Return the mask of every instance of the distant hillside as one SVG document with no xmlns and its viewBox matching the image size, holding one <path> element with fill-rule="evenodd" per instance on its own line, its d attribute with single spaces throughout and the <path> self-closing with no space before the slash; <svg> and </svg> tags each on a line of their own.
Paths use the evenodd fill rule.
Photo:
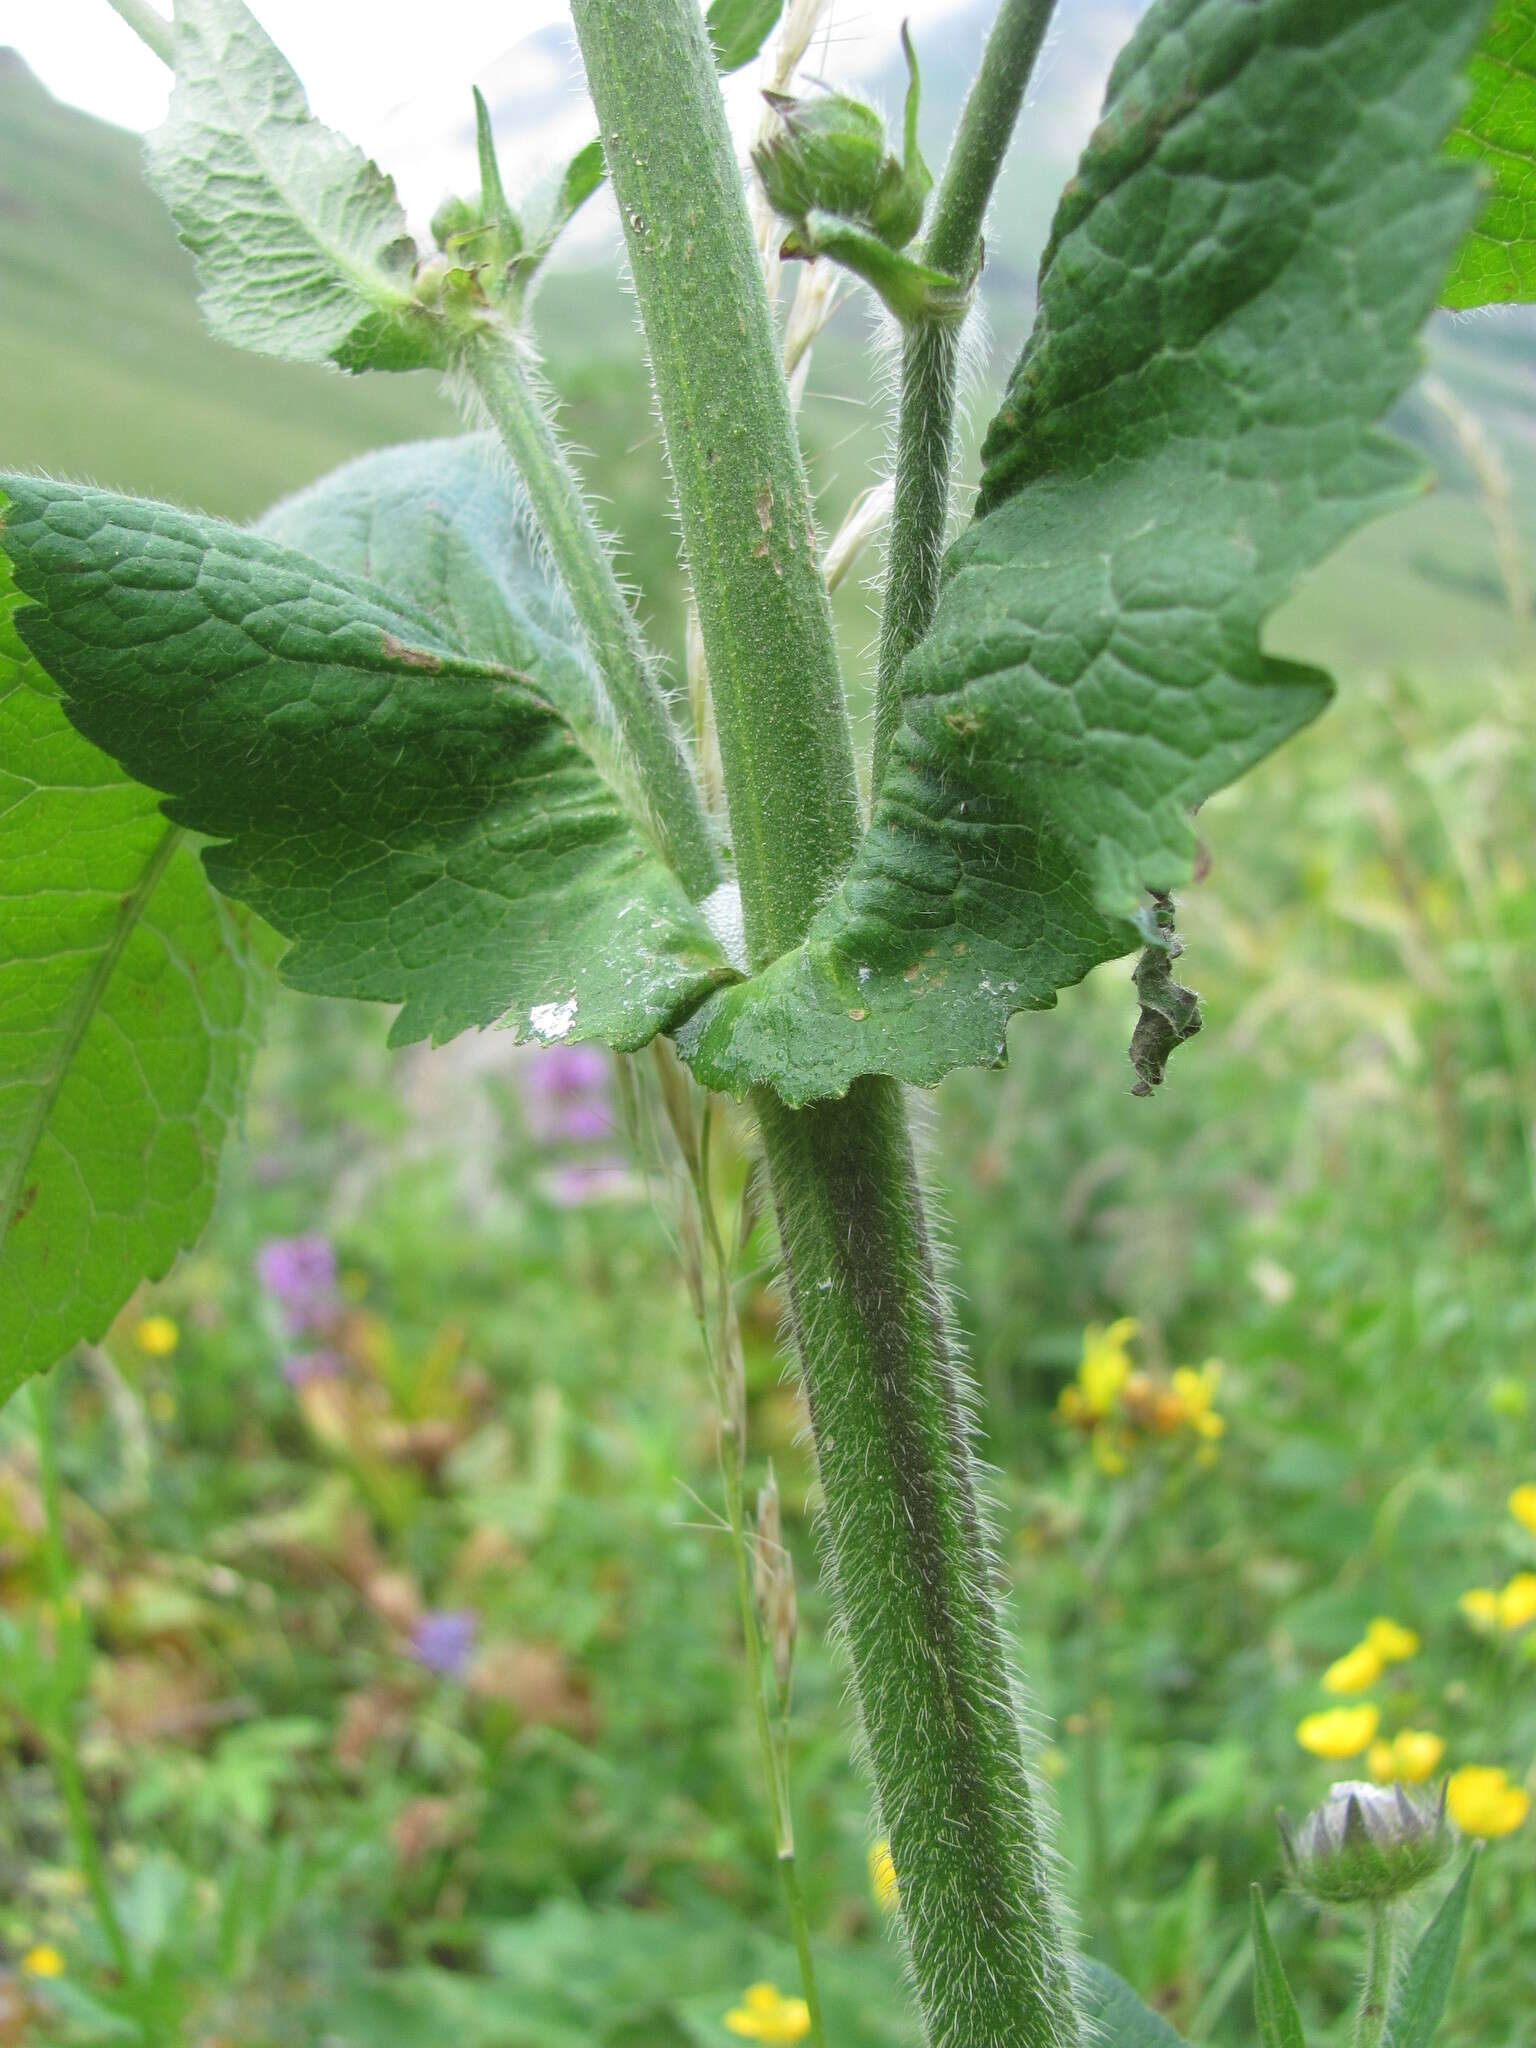
<svg viewBox="0 0 1536 2048">
<path fill-rule="evenodd" d="M 383 443 L 454 429 L 455 416 L 429 376 L 357 378 L 258 358 L 229 348 L 205 334 L 196 309 L 192 268 L 159 201 L 143 181 L 140 139 L 55 102 L 12 51 L 0 52 L 0 463 L 98 479 L 242 518 L 358 451 Z"/>
</svg>

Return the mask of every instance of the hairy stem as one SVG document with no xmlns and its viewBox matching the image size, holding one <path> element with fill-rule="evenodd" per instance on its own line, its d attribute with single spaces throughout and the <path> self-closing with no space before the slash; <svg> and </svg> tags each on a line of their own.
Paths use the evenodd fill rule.
<svg viewBox="0 0 1536 2048">
<path fill-rule="evenodd" d="M 870 792 L 877 796 L 900 717 L 899 671 L 908 652 L 927 631 L 936 605 L 955 454 L 955 427 L 961 341 L 961 323 L 933 320 L 910 324 L 904 335 L 896 453 L 896 509 L 890 533 L 880 635 L 876 723 Z M 922 260 L 953 277 L 969 278 L 978 263 L 984 217 L 1056 0 L 1003 0 L 967 101 L 937 194 Z"/>
<path fill-rule="evenodd" d="M 1020 1729 L 991 1591 L 992 1559 L 978 1511 L 961 1376 L 935 1282 L 921 1195 L 899 1087 L 885 1078 L 865 1077 L 844 1098 L 792 1113 L 765 1090 L 754 1098 L 770 1168 L 826 1506 L 829 1553 L 880 1810 L 898 1880 L 902 1917 L 930 2039 L 946 2048 L 1058 2048 L 1078 2039 L 1035 1802 L 1024 1768 Z"/>
<path fill-rule="evenodd" d="M 711 684 L 749 957 L 755 969 L 797 944 L 816 906 L 852 858 L 860 828 L 852 745 L 838 668 L 829 600 L 819 570 L 811 503 L 746 202 L 697 0 L 574 0 L 572 9 L 620 211 L 654 375 Z"/>
<path fill-rule="evenodd" d="M 773 1190 L 826 1507 L 831 1563 L 920 2002 L 935 2048 L 1075 2048 L 1078 2033 L 997 1617 L 964 1417 L 964 1397 L 931 1267 L 923 1208 L 900 1089 L 887 1079 L 864 1078 L 843 1099 L 792 1112 L 767 1090 L 754 1097 Z M 665 428 L 716 708 L 750 955 L 755 968 L 797 942 L 849 858 L 858 832 L 852 750 L 793 421 L 736 164 L 696 0 L 573 0 L 573 12 L 626 235 Z"/>
<path fill-rule="evenodd" d="M 721 878 L 714 842 L 692 771 L 632 612 L 617 581 L 607 550 L 590 517 L 577 479 L 557 439 L 517 339 L 497 332 L 477 337 L 465 351 L 464 367 L 506 448 L 602 681 L 657 844 L 695 901 L 708 895 Z"/>
<path fill-rule="evenodd" d="M 155 55 L 168 66 L 173 63 L 173 23 L 147 0 L 109 0 L 109 4 Z"/>
<path fill-rule="evenodd" d="M 1376 2048 L 1383 2029 L 1390 1989 L 1395 1929 L 1390 1907 L 1378 1905 L 1372 1909 L 1369 1927 L 1366 1974 L 1353 2037 L 1354 2048 Z"/>
</svg>

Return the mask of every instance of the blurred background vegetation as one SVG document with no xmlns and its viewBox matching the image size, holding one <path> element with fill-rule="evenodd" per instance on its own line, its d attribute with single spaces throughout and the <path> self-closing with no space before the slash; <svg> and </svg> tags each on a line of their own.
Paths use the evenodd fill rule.
<svg viewBox="0 0 1536 2048">
<path fill-rule="evenodd" d="M 672 1189 L 625 1163 L 611 1062 L 521 1051 L 500 1035 L 386 1057 L 384 1014 L 282 998 L 213 1228 L 200 1249 L 55 1378 L 57 1487 L 26 1395 L 0 1413 L 0 2042 L 436 2048 L 718 2048 L 747 1984 L 795 1988 L 748 1716 L 702 1349 L 671 1249 Z M 1278 621 L 1271 643 L 1335 669 L 1337 709 L 1205 816 L 1210 868 L 1180 913 L 1207 1024 L 1155 1102 L 1129 1096 L 1127 972 L 1113 966 L 1014 1029 L 1006 1072 L 952 1077 L 927 1122 L 932 1169 L 976 1372 L 1018 1663 L 1032 1676 L 1068 1889 L 1084 1939 L 1198 2042 L 1251 2041 L 1244 1927 L 1249 1882 L 1278 1886 L 1274 1807 L 1307 1808 L 1335 1776 L 1413 1768 L 1381 1747 L 1403 1729 L 1439 1739 L 1431 1773 L 1487 1765 L 1536 1790 L 1536 1518 L 1505 1506 L 1536 1474 L 1536 750 L 1529 546 L 1536 516 L 1536 328 L 1508 314 L 1436 328 L 1431 373 L 1398 422 L 1434 461 L 1436 492 L 1353 542 Z M 457 428 L 430 382 L 341 378 L 231 354 L 201 334 L 188 264 L 139 172 L 137 140 L 61 106 L 0 52 L 0 364 L 5 458 L 243 517 L 364 447 Z M 792 1758 L 800 1857 L 835 2048 L 915 2041 L 870 1866 L 867 1812 L 815 1571 L 814 1483 L 780 1346 L 770 1231 L 757 1226 L 742 1288 L 753 1478 L 775 1465 L 801 1591 Z M 659 643 L 679 671 L 683 613 L 667 488 L 632 313 L 611 266 L 552 276 L 535 320 L 553 381 Z M 1446 2048 L 1528 2048 L 1536 2003 L 1536 1821 L 1489 1843 Z M 818 350 L 803 421 L 827 527 L 876 476 L 885 438 L 877 336 L 851 299 Z M 1033 257 L 1060 167 L 1027 163 L 997 225 L 979 420 L 1027 328 Z M 1344 1925 L 1282 1900 L 1274 1923 L 1320 2041 L 1351 1994 L 1355 1943 Z M 1380 1616 L 1418 1640 L 1350 1693 L 1322 1680 Z M 854 579 L 839 597 L 848 672 L 866 687 L 872 595 Z M 1304 1716 L 1366 1704 L 1378 1725 L 1323 1735 L 1319 1757 L 1296 1740 Z M 927 114 L 938 157 L 965 71 L 934 62 Z M 738 1184 L 750 1168 L 746 1126 L 726 1132 Z"/>
</svg>

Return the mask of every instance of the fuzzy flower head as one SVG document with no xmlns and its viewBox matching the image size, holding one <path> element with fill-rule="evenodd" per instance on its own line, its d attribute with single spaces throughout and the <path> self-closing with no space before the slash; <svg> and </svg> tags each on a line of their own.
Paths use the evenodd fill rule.
<svg viewBox="0 0 1536 2048">
<path fill-rule="evenodd" d="M 1373 1703 L 1363 1702 L 1353 1706 L 1331 1708 L 1308 1715 L 1297 1725 L 1296 1738 L 1300 1746 L 1310 1754 L 1329 1761 L 1343 1761 L 1364 1753 L 1376 1739 L 1380 1722 L 1379 1710 Z"/>
<path fill-rule="evenodd" d="M 810 2029 L 809 2009 L 804 1998 L 784 1996 L 770 1983 L 760 1982 L 748 1987 L 740 2004 L 724 2014 L 724 2025 L 733 2035 L 767 2044 L 793 2044 L 803 2039 Z"/>
<path fill-rule="evenodd" d="M 1536 1483 L 1525 1483 L 1516 1487 L 1508 1497 L 1508 1511 L 1520 1525 L 1532 1535 L 1536 1535 Z"/>
<path fill-rule="evenodd" d="M 456 1680 L 465 1677 L 475 1647 L 477 1632 L 477 1617 L 468 1610 L 430 1610 L 419 1617 L 411 1633 L 411 1653 L 417 1662 L 437 1676 Z"/>
<path fill-rule="evenodd" d="M 1447 1780 L 1446 1803 L 1453 1822 L 1468 1836 L 1486 1840 L 1510 1834 L 1523 1825 L 1530 1812 L 1531 1798 L 1523 1787 L 1512 1783 L 1502 1768 L 1473 1765 L 1459 1769 Z"/>
<path fill-rule="evenodd" d="M 65 1973 L 65 1961 L 59 1950 L 50 1944 L 45 1943 L 32 1946 L 21 1959 L 21 1969 L 25 1975 L 44 1980 L 56 1980 Z"/>
<path fill-rule="evenodd" d="M 327 1237 L 313 1233 L 292 1238 L 269 1240 L 258 1252 L 256 1264 L 259 1283 L 278 1308 L 287 1332 L 297 1334 L 323 1327 L 335 1313 L 337 1268 L 334 1251 Z"/>
<path fill-rule="evenodd" d="M 1288 1873 L 1297 1887 L 1319 1902 L 1332 1905 L 1381 1904 L 1414 1890 L 1445 1863 L 1453 1847 L 1452 1831 L 1446 1824 L 1444 1800 L 1423 1799 L 1399 1786 L 1385 1787 L 1358 1781 L 1335 1783 L 1326 1799 L 1293 1833 L 1282 1814 L 1279 1824 Z"/>
</svg>

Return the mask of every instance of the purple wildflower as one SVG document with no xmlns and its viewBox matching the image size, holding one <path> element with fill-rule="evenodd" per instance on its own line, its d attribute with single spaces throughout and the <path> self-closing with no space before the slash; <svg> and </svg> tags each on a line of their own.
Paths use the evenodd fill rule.
<svg viewBox="0 0 1536 2048">
<path fill-rule="evenodd" d="M 590 1143 L 611 1135 L 614 1120 L 609 1091 L 611 1069 L 607 1056 L 597 1047 L 576 1045 L 550 1047 L 526 1062 L 521 1071 L 527 1120 L 534 1135 L 545 1142 Z"/>
<path fill-rule="evenodd" d="M 634 1179 L 622 1161 L 614 1159 L 599 1159 L 558 1166 L 549 1173 L 544 1184 L 550 1200 L 561 1209 L 574 1209 L 598 1202 L 629 1196 L 634 1192 Z"/>
<path fill-rule="evenodd" d="M 558 1134 L 571 1141 L 591 1142 L 611 1136 L 614 1128 L 612 1116 L 606 1105 L 593 1102 L 573 1102 L 562 1111 L 557 1121 Z"/>
<path fill-rule="evenodd" d="M 412 1656 L 426 1669 L 443 1678 L 461 1679 L 465 1674 L 476 1643 L 477 1619 L 474 1613 L 466 1610 L 431 1610 L 422 1615 L 413 1628 L 410 1645 Z"/>
<path fill-rule="evenodd" d="M 324 1326 L 335 1314 L 336 1259 L 328 1239 L 316 1233 L 293 1238 L 269 1240 L 256 1256 L 259 1282 L 279 1308 L 286 1328 L 293 1335 Z"/>
<path fill-rule="evenodd" d="M 284 1359 L 280 1369 L 282 1378 L 288 1386 L 296 1390 L 313 1383 L 340 1377 L 344 1371 L 344 1362 L 335 1352 L 321 1349 L 293 1354 Z"/>
<path fill-rule="evenodd" d="M 531 1094 L 562 1099 L 570 1099 L 595 1092 L 606 1094 L 609 1070 L 607 1057 L 599 1048 L 587 1045 L 548 1047 L 528 1063 L 526 1079 Z"/>
</svg>

